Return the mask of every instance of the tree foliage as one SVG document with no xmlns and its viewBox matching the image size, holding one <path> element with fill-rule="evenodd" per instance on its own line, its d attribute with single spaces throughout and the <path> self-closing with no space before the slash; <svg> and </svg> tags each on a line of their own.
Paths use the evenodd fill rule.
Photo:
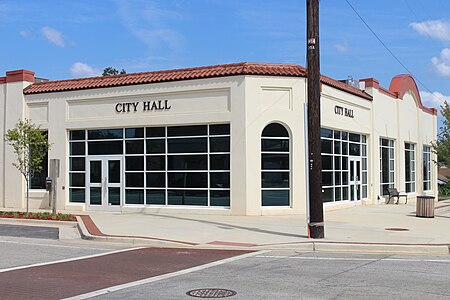
<svg viewBox="0 0 450 300">
<path fill-rule="evenodd" d="M 441 113 L 443 117 L 443 124 L 440 128 L 440 132 L 439 133 L 436 141 L 432 143 L 433 150 L 437 154 L 438 160 L 438 165 L 444 165 L 450 167 L 450 109 L 449 104 L 445 101 L 441 108 Z"/>
<path fill-rule="evenodd" d="M 112 76 L 122 74 L 126 74 L 126 72 L 123 68 L 120 72 L 116 69 L 111 67 L 108 67 L 103 70 L 102 76 Z"/>
<path fill-rule="evenodd" d="M 33 175 L 42 171 L 42 163 L 50 147 L 47 136 L 42 134 L 40 127 L 36 125 L 26 118 L 25 120 L 19 120 L 15 127 L 7 131 L 5 135 L 5 141 L 10 145 L 11 145 L 16 156 L 16 161 L 11 164 L 23 175 L 26 182 L 27 192 L 27 211 L 28 213 L 29 191 L 30 180 Z"/>
</svg>

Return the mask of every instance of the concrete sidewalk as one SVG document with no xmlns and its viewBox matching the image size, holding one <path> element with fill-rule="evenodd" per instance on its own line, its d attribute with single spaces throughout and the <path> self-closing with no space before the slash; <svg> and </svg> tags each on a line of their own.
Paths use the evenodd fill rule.
<svg viewBox="0 0 450 300">
<path fill-rule="evenodd" d="M 301 251 L 356 251 L 414 253 L 448 254 L 450 243 L 450 199 L 436 203 L 435 218 L 415 218 L 415 201 L 410 199 L 408 204 L 385 204 L 369 206 L 362 206 L 325 212 L 325 230 L 326 238 L 322 240 L 312 240 L 307 237 L 306 219 L 304 215 L 288 216 L 219 216 L 215 215 L 163 214 L 89 212 L 80 219 L 80 230 L 84 238 L 158 246 L 182 246 L 215 248 L 294 249 Z"/>
</svg>

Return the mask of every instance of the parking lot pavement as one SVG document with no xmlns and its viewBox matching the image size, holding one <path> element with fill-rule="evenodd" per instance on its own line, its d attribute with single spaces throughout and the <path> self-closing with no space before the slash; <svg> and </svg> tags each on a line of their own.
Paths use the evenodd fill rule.
<svg viewBox="0 0 450 300">
<path fill-rule="evenodd" d="M 0 224 L 0 236 L 22 237 L 27 238 L 51 239 L 56 240 L 59 238 L 59 228 L 52 227 L 36 226 L 15 225 L 9 224 Z"/>
</svg>

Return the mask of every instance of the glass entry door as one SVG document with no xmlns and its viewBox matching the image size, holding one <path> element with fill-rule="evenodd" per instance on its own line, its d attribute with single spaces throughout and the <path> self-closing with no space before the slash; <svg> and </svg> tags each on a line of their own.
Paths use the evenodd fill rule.
<svg viewBox="0 0 450 300">
<path fill-rule="evenodd" d="M 88 157 L 87 195 L 89 208 L 92 209 L 112 209 L 121 207 L 122 199 L 122 181 L 122 156 L 109 156 L 107 157 Z"/>
<path fill-rule="evenodd" d="M 350 157 L 349 160 L 349 164 L 350 178 L 349 182 L 350 188 L 350 200 L 353 201 L 360 201 L 361 199 L 361 158 L 357 157 Z"/>
</svg>

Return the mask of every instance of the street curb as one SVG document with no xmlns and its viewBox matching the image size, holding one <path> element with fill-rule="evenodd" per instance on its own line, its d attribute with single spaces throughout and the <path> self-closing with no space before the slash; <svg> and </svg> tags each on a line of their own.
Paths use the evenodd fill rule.
<svg viewBox="0 0 450 300">
<path fill-rule="evenodd" d="M 176 248 L 181 247 L 191 247 L 209 249 L 224 249 L 255 250 L 288 250 L 310 252 L 354 252 L 377 253 L 415 254 L 442 255 L 449 255 L 449 245 L 428 245 L 375 243 L 339 242 L 335 241 L 325 242 L 308 241 L 299 243 L 287 244 L 256 245 L 251 247 L 233 246 L 202 244 L 190 244 L 166 241 L 141 238 L 103 235 L 104 236 L 93 235 L 89 232 L 82 219 L 76 215 L 78 222 L 78 229 L 82 238 L 88 240 L 122 243 L 127 243 L 135 245 Z"/>
<path fill-rule="evenodd" d="M 165 247 L 176 248 L 181 247 L 185 248 L 194 246 L 193 244 L 191 245 L 181 242 L 177 243 L 176 241 L 167 241 L 155 239 L 147 238 L 129 237 L 121 236 L 105 235 L 107 234 L 99 235 L 94 235 L 90 233 L 83 221 L 79 216 L 76 216 L 78 223 L 77 227 L 79 232 L 82 239 L 88 240 L 108 242 L 117 243 L 125 243 L 129 244 L 138 245 L 158 247 Z"/>
</svg>

